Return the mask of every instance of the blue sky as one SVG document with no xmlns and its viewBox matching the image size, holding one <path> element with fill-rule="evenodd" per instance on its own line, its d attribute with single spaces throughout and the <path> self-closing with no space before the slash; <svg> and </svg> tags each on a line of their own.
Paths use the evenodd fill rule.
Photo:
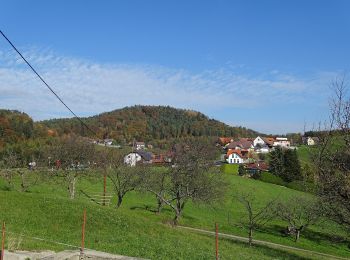
<svg viewBox="0 0 350 260">
<path fill-rule="evenodd" d="M 283 133 L 303 130 L 305 123 L 308 128 L 327 118 L 330 92 L 329 86 L 334 77 L 350 70 L 350 1 L 277 1 L 131 1 L 18 1 L 14 0 L 1 2 L 0 27 L 38 69 L 52 86 L 79 115 L 86 116 L 134 104 L 165 105 L 194 109 L 232 125 L 241 125 L 267 133 Z M 50 94 L 21 62 L 4 40 L 0 38 L 0 107 L 25 111 L 37 120 L 55 117 L 64 117 L 70 114 Z"/>
</svg>

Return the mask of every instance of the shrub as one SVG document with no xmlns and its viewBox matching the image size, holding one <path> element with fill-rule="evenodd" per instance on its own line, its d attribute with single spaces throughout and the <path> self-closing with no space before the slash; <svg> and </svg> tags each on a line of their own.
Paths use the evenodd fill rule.
<svg viewBox="0 0 350 260">
<path fill-rule="evenodd" d="M 260 176 L 259 180 L 264 182 L 280 185 L 284 186 L 285 185 L 285 181 L 284 183 L 283 179 L 268 172 L 262 172 L 260 175 Z"/>
</svg>

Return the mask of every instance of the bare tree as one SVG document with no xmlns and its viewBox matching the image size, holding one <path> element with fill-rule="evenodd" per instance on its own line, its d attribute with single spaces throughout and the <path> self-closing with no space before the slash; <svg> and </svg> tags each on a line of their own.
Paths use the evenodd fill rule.
<svg viewBox="0 0 350 260">
<path fill-rule="evenodd" d="M 242 225 L 248 229 L 248 237 L 249 245 L 251 246 L 253 242 L 253 234 L 255 230 L 264 225 L 270 221 L 275 217 L 275 210 L 274 212 L 276 200 L 272 200 L 268 202 L 264 205 L 259 207 L 256 202 L 256 195 L 251 192 L 240 192 L 235 197 L 244 207 L 246 211 L 246 221 L 242 222 Z"/>
<path fill-rule="evenodd" d="M 120 154 L 119 156 L 116 155 L 111 162 L 111 168 L 107 170 L 107 175 L 113 184 L 114 190 L 118 198 L 116 207 L 120 207 L 122 203 L 123 199 L 126 194 L 139 188 L 142 182 L 142 176 L 144 175 L 144 171 L 147 171 L 145 166 L 138 165 L 134 167 L 131 167 L 124 164 L 123 158 Z"/>
<path fill-rule="evenodd" d="M 57 170 L 56 174 L 58 177 L 62 177 L 67 188 L 71 199 L 75 199 L 76 189 L 76 185 L 79 177 L 83 175 L 85 171 L 89 168 L 94 157 L 94 152 L 95 152 L 93 144 L 88 143 L 82 139 L 74 136 L 70 136 L 64 138 L 58 143 L 51 147 L 48 152 L 51 158 L 53 158 L 56 162 L 56 166 Z"/>
<path fill-rule="evenodd" d="M 18 156 L 18 154 L 10 150 L 8 150 L 3 156 L 0 162 L 0 174 L 5 180 L 10 188 L 14 187 L 13 186 L 13 179 L 15 176 L 19 176 L 20 182 L 20 191 L 25 192 L 29 190 L 29 188 L 37 184 L 41 176 L 40 172 L 34 169 L 30 171 L 26 168 L 26 162 Z"/>
<path fill-rule="evenodd" d="M 0 169 L 1 169 L 0 173 L 3 178 L 7 183 L 9 187 L 12 187 L 12 183 L 14 175 L 15 175 L 15 170 L 18 166 L 18 158 L 16 154 L 11 151 L 9 151 L 5 153 L 0 162 Z"/>
<path fill-rule="evenodd" d="M 162 178 L 166 179 L 157 182 L 164 186 L 161 188 L 157 188 L 152 185 L 146 189 L 152 193 L 161 201 L 168 206 L 174 211 L 173 225 L 177 225 L 186 204 L 190 200 L 197 202 L 212 203 L 221 199 L 225 192 L 226 184 L 220 174 L 211 169 L 213 166 L 213 159 L 215 156 L 207 144 L 189 140 L 189 141 L 178 144 L 174 147 L 172 165 L 166 175 L 158 175 Z"/>
<path fill-rule="evenodd" d="M 319 195 L 326 206 L 328 216 L 332 218 L 339 223 L 346 226 L 350 232 L 350 104 L 349 85 L 347 84 L 345 76 L 336 78 L 332 83 L 333 95 L 330 104 L 330 119 L 326 127 L 322 129 L 319 126 L 318 136 L 320 140 L 317 151 L 313 156 L 313 160 L 316 168 L 319 187 Z"/>
<path fill-rule="evenodd" d="M 308 198 L 304 196 L 299 196 L 297 197 L 293 197 L 285 202 L 279 202 L 276 208 L 276 212 L 279 217 L 284 221 L 288 222 L 288 228 L 287 233 L 295 235 L 295 243 L 299 240 L 301 232 L 305 230 L 309 226 L 315 224 L 319 220 L 323 213 L 321 205 L 318 201 L 313 198 Z"/>
<path fill-rule="evenodd" d="M 162 209 L 163 208 L 165 204 L 163 200 L 160 198 L 164 198 L 166 190 L 169 184 L 169 169 L 159 168 L 155 168 L 144 173 L 143 180 L 141 187 L 142 190 L 151 191 L 155 195 L 157 203 L 156 211 L 154 211 L 158 214 L 160 214 Z"/>
</svg>

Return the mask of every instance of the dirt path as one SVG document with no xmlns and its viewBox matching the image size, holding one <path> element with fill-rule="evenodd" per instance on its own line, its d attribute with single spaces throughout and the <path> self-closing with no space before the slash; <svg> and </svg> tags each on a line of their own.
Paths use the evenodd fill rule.
<svg viewBox="0 0 350 260">
<path fill-rule="evenodd" d="M 336 256 L 328 254 L 310 250 L 284 245 L 270 242 L 260 240 L 256 240 L 254 239 L 252 244 L 268 246 L 269 247 L 281 249 L 285 249 L 302 252 L 318 256 L 322 256 L 327 258 L 328 259 L 338 259 L 345 260 L 350 258 L 339 257 L 341 256 Z M 248 244 L 248 238 L 243 237 L 229 234 L 222 233 L 218 233 L 219 237 L 235 240 L 240 241 L 247 242 Z M 177 226 L 180 228 L 188 230 L 199 233 L 207 234 L 215 236 L 215 232 L 202 229 L 194 228 L 183 226 Z"/>
</svg>

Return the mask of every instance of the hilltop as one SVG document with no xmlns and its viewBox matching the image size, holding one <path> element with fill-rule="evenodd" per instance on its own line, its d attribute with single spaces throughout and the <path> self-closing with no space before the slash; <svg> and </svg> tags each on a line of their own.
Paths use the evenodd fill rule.
<svg viewBox="0 0 350 260">
<path fill-rule="evenodd" d="M 146 106 L 136 105 L 138 106 L 127 107 L 85 118 L 82 119 L 86 124 L 102 138 L 112 138 L 120 142 L 127 142 L 136 139 L 145 141 L 189 137 L 229 136 L 236 137 L 242 136 L 249 137 L 257 136 L 258 132 L 244 127 L 233 127 L 193 110 L 179 109 L 167 106 Z M 59 135 L 73 133 L 78 135 L 91 137 L 94 135 L 79 123 L 79 121 L 73 118 L 66 118 L 62 119 L 53 119 L 40 122 L 47 127 L 56 130 Z"/>
</svg>

